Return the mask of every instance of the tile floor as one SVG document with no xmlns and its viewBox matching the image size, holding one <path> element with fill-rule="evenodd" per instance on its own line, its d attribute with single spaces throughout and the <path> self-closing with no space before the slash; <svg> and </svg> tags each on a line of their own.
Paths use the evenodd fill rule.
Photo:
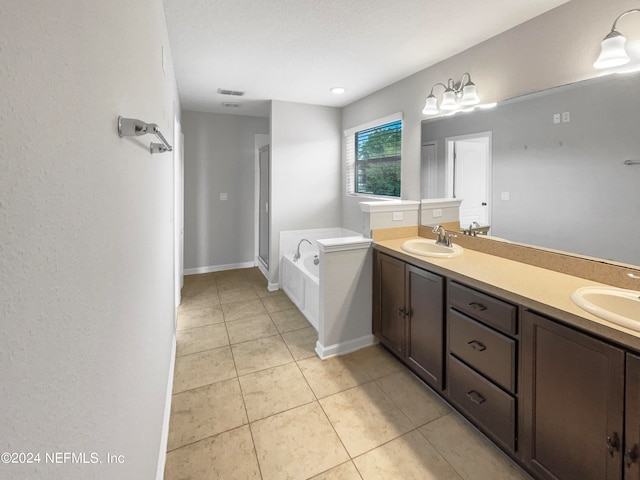
<svg viewBox="0 0 640 480">
<path fill-rule="evenodd" d="M 267 292 L 265 279 L 258 270 L 253 268 L 186 277 L 178 320 L 177 349 L 165 480 L 206 479 L 239 480 L 249 479 L 384 480 L 438 479 L 494 480 L 528 478 L 379 345 L 346 355 L 322 361 L 314 354 L 315 330 L 282 292 Z"/>
</svg>

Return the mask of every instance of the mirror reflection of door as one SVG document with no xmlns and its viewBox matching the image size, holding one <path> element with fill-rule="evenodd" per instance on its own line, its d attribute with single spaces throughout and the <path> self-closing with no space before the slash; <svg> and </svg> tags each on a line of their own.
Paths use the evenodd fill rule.
<svg viewBox="0 0 640 480">
<path fill-rule="evenodd" d="M 438 195 L 437 187 L 438 185 L 438 170 L 436 150 L 436 142 L 421 145 L 421 198 L 424 199 L 441 197 L 443 195 Z"/>
<path fill-rule="evenodd" d="M 462 199 L 460 207 L 460 228 L 468 228 L 471 223 L 476 222 L 482 226 L 490 225 L 490 208 L 489 201 L 491 197 L 490 185 L 491 175 L 491 132 L 483 132 L 481 133 L 447 138 L 446 144 L 447 148 L 446 156 L 447 160 L 447 186 L 446 197 Z"/>
<path fill-rule="evenodd" d="M 270 243 L 269 238 L 269 210 L 270 188 L 270 162 L 269 145 L 262 147 L 259 151 L 259 224 L 259 236 L 258 257 L 267 269 L 269 268 L 269 247 Z"/>
</svg>

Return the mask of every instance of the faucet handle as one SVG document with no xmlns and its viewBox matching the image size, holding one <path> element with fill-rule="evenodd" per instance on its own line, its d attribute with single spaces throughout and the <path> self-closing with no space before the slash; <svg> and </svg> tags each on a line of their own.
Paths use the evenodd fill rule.
<svg viewBox="0 0 640 480">
<path fill-rule="evenodd" d="M 451 237 L 456 238 L 457 236 L 458 235 L 450 232 L 445 233 L 445 237 L 444 242 L 446 246 L 451 247 L 452 243 L 451 242 Z"/>
<path fill-rule="evenodd" d="M 439 225 L 434 226 L 432 231 L 433 233 L 437 233 L 440 228 L 442 228 L 441 225 L 437 224 Z"/>
</svg>

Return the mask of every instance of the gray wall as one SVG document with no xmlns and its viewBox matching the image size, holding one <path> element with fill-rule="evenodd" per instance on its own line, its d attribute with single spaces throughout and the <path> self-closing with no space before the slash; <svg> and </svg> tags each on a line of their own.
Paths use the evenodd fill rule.
<svg viewBox="0 0 640 480">
<path fill-rule="evenodd" d="M 272 101 L 271 110 L 271 199 L 271 234 L 269 279 L 271 283 L 278 283 L 279 241 L 281 231 L 320 228 L 339 227 L 341 219 L 341 199 L 340 188 L 341 168 L 340 153 L 342 133 L 340 127 L 341 122 L 340 109 L 336 108 L 278 101 Z"/>
<path fill-rule="evenodd" d="M 194 112 L 183 112 L 182 127 L 184 134 L 185 220 L 185 236 L 184 265 L 186 274 L 245 266 L 254 264 L 255 196 L 255 135 L 269 133 L 269 118 Z M 220 193 L 228 193 L 228 201 L 220 200 Z"/>
<path fill-rule="evenodd" d="M 41 463 L 28 465 L 0 464 L 0 478 L 95 479 L 154 479 L 164 451 L 161 442 L 171 358 L 174 322 L 173 154 L 149 155 L 148 146 L 153 136 L 119 139 L 116 128 L 118 114 L 157 123 L 169 141 L 174 142 L 173 116 L 180 111 L 161 0 L 98 0 L 90 3 L 62 0 L 55 2 L 3 2 L 0 11 L 0 91 L 0 315 L 2 330 L 0 337 L 0 452 L 41 452 Z M 96 452 L 105 463 L 107 452 L 125 456 L 123 465 L 46 464 L 44 452 Z"/>
<path fill-rule="evenodd" d="M 422 128 L 423 142 L 437 140 L 438 171 L 445 171 L 445 137 L 492 131 L 492 165 L 491 234 L 509 240 L 635 264 L 640 264 L 640 242 L 624 242 L 623 238 L 640 238 L 640 205 L 639 199 L 640 166 L 625 166 L 623 160 L 640 157 L 640 142 L 638 115 L 640 108 L 640 97 L 637 93 L 639 74 L 621 76 L 610 76 L 551 90 L 505 103 L 495 109 L 424 122 Z M 553 124 L 553 114 L 570 112 L 570 122 Z M 501 192 L 509 192 L 509 200 L 501 200 Z"/>
<path fill-rule="evenodd" d="M 608 32 L 614 19 L 625 9 L 624 2 L 603 2 L 599 0 L 574 0 L 411 76 L 347 106 L 343 110 L 343 129 L 347 129 L 399 111 L 403 112 L 402 199 L 418 200 L 420 195 L 420 123 L 425 117 L 421 112 L 430 89 L 436 82 L 445 82 L 449 77 L 459 80 L 464 72 L 470 72 L 483 103 L 503 100 L 539 90 L 597 76 L 599 72 L 591 66 L 598 54 L 601 40 Z M 358 230 L 362 224 L 362 216 L 358 203 L 361 199 L 343 194 L 342 227 Z M 628 26 L 622 30 L 630 42 L 640 40 L 640 31 Z"/>
</svg>

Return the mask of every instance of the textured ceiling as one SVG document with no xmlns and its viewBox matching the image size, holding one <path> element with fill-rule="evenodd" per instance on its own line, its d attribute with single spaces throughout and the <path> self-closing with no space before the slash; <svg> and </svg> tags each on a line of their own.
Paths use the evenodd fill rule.
<svg viewBox="0 0 640 480">
<path fill-rule="evenodd" d="M 457 0 L 164 0 L 170 42 L 183 110 L 267 116 L 269 99 L 341 107 L 466 49 L 562 4 L 568 0 Z M 219 88 L 246 91 L 243 97 L 223 96 L 216 92 Z M 334 95 L 328 89 L 342 85 L 347 91 L 342 95 Z M 223 107 L 223 102 L 238 102 L 238 108 Z"/>
</svg>

